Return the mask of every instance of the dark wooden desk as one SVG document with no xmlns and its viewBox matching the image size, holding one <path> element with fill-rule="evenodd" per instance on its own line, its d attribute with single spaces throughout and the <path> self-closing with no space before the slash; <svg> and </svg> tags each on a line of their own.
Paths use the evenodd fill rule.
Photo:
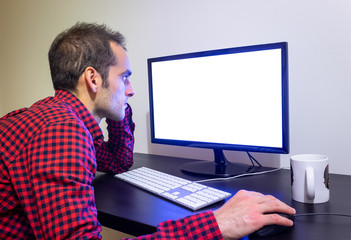
<svg viewBox="0 0 351 240">
<path fill-rule="evenodd" d="M 96 204 L 98 211 L 98 218 L 102 225 L 136 236 L 154 232 L 158 223 L 170 219 L 176 219 L 187 216 L 195 212 L 193 212 L 169 202 L 145 191 L 137 188 L 114 178 L 113 174 L 98 174 L 93 184 L 95 191 Z M 351 176 L 331 174 L 330 178 L 331 196 L 329 203 L 311 205 L 296 202 L 291 199 L 290 170 L 280 170 L 275 172 L 266 174 L 224 181 L 209 182 L 204 184 L 211 186 L 230 192 L 234 195 L 238 190 L 243 189 L 257 191 L 266 194 L 270 194 L 276 197 L 295 208 L 298 213 L 341 213 L 351 215 Z M 301 216 L 296 218 L 294 227 L 290 230 L 265 240 L 274 239 L 283 239 L 287 240 L 294 239 L 316 239 L 320 240 L 341 239 L 351 239 L 351 218 L 338 216 Z M 180 172 L 180 165 L 190 161 L 186 159 L 135 153 L 134 158 L 134 168 L 145 166 L 191 180 L 199 180 L 204 178 L 191 176 Z M 223 203 L 223 202 L 211 206 L 206 209 L 218 209 Z"/>
</svg>

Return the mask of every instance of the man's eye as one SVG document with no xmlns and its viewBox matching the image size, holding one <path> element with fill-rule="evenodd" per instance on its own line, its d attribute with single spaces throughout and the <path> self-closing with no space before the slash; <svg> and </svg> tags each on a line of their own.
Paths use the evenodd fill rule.
<svg viewBox="0 0 351 240">
<path fill-rule="evenodd" d="M 131 72 L 130 71 L 126 71 L 126 72 L 122 74 L 122 81 L 124 82 L 128 82 L 129 80 L 129 76 L 130 78 Z"/>
</svg>

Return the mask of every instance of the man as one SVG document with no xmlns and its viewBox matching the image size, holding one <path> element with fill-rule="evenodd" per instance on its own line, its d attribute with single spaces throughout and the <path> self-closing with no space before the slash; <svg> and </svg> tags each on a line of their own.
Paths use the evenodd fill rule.
<svg viewBox="0 0 351 240">
<path fill-rule="evenodd" d="M 79 23 L 59 35 L 52 44 L 49 53 L 49 60 L 52 79 L 55 90 L 55 96 L 44 99 L 27 108 L 21 109 L 8 114 L 0 119 L 0 239 L 100 239 L 101 227 L 97 220 L 97 211 L 95 206 L 93 189 L 91 185 L 97 170 L 116 173 L 125 171 L 132 165 L 133 137 L 134 126 L 131 108 L 126 101 L 135 94 L 129 79 L 131 72 L 128 57 L 125 50 L 124 39 L 120 33 L 111 31 L 102 25 Z M 178 239 L 183 238 L 238 239 L 268 224 L 293 225 L 291 221 L 276 214 L 264 214 L 274 212 L 281 212 L 294 215 L 295 210 L 273 197 L 254 192 L 240 191 L 221 208 L 214 212 L 208 211 L 174 221 L 168 221 L 160 224 L 156 233 L 138 238 L 145 239 Z M 109 138 L 108 142 L 104 142 L 102 132 L 98 125 L 103 118 L 107 119 Z"/>
</svg>

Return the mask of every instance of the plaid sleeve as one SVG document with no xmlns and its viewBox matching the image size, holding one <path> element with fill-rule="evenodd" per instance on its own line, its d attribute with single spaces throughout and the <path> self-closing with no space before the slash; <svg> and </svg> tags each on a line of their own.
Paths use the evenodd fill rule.
<svg viewBox="0 0 351 240">
<path fill-rule="evenodd" d="M 96 166 L 93 146 L 93 141 L 89 133 L 80 123 L 70 122 L 58 123 L 45 127 L 30 143 L 27 148 L 27 157 L 24 158 L 22 174 L 16 181 L 20 182 L 18 192 L 22 206 L 25 210 L 34 233 L 38 239 L 101 239 L 100 235 L 101 227 L 97 220 L 97 214 L 94 197 L 94 191 L 91 185 L 96 171 Z"/>
<path fill-rule="evenodd" d="M 22 108 L 17 110 L 16 110 L 9 113 L 3 116 L 1 119 L 5 119 L 9 117 L 14 116 L 23 112 L 27 110 L 27 108 Z"/>
<path fill-rule="evenodd" d="M 97 151 L 96 157 L 97 161 L 97 165 L 98 171 L 118 173 L 126 171 L 133 165 L 133 161 L 134 133 L 135 125 L 132 119 L 132 110 L 129 104 L 125 111 L 125 118 L 121 121 L 115 121 L 108 119 L 106 119 L 109 138 L 107 142 L 103 142 L 101 146 Z"/>
<path fill-rule="evenodd" d="M 223 238 L 220 231 L 217 223 L 212 211 L 207 211 L 177 220 L 172 220 L 166 221 L 158 225 L 157 231 L 153 234 L 142 236 L 135 238 L 138 240 L 161 239 L 207 239 L 222 240 Z"/>
</svg>

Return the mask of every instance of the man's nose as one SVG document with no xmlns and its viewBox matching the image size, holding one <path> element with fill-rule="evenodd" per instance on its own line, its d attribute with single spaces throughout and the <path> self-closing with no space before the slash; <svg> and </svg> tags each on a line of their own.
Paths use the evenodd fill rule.
<svg viewBox="0 0 351 240">
<path fill-rule="evenodd" d="M 134 96 L 135 93 L 131 83 L 129 81 L 126 87 L 126 94 L 129 98 L 130 97 Z"/>
</svg>

